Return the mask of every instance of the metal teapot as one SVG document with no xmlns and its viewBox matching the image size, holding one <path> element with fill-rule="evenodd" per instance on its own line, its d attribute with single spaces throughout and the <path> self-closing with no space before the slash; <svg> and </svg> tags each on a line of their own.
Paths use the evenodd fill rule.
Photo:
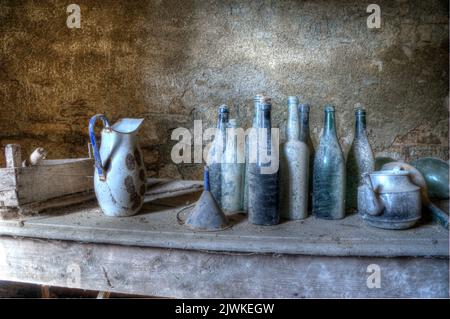
<svg viewBox="0 0 450 319">
<path fill-rule="evenodd" d="M 414 226 L 421 217 L 421 206 L 422 206 L 420 189 L 417 185 L 413 184 L 410 178 L 410 172 L 406 170 L 395 169 L 391 170 L 376 171 L 370 174 L 364 175 L 362 184 L 358 189 L 358 212 L 366 223 L 375 227 L 389 229 L 405 229 Z"/>
</svg>

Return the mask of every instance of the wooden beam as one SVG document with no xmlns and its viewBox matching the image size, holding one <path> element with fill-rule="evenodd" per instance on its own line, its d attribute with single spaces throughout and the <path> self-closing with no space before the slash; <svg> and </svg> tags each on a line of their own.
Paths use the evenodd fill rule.
<svg viewBox="0 0 450 319">
<path fill-rule="evenodd" d="M 93 188 L 93 160 L 89 159 L 82 159 L 70 161 L 66 160 L 45 160 L 39 165 L 28 167 L 24 167 L 20 169 L 18 178 L 19 182 L 18 189 L 20 205 L 38 202 L 66 195 L 92 190 Z"/>
<path fill-rule="evenodd" d="M 370 298 L 413 298 L 434 297 L 445 298 L 449 297 L 449 258 L 422 258 L 328 257 L 274 254 L 260 254 L 228 253 L 133 247 L 117 245 L 87 244 L 66 241 L 40 240 L 0 237 L 0 280 L 6 280 L 82 289 L 167 297 L 214 298 L 264 298 L 268 297 L 283 298 L 324 297 L 343 298 L 357 297 Z M 380 273 L 380 288 L 369 288 L 367 282 L 371 273 L 369 265 L 378 265 Z"/>
</svg>

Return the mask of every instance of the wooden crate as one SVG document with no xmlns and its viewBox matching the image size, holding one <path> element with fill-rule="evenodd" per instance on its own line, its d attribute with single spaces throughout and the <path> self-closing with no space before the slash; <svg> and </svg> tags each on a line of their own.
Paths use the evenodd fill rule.
<svg viewBox="0 0 450 319">
<path fill-rule="evenodd" d="M 35 206 L 40 203 L 59 198 L 67 198 L 72 196 L 72 200 L 80 194 L 84 197 L 89 193 L 92 198 L 93 180 L 94 160 L 90 158 L 44 160 L 37 165 L 26 167 L 22 167 L 22 162 L 20 145 L 10 144 L 5 147 L 6 168 L 0 168 L 0 208 Z"/>
</svg>

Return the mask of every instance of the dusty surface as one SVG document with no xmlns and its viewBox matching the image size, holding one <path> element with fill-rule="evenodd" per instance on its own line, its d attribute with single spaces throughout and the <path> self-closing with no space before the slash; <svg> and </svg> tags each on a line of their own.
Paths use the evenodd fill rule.
<svg viewBox="0 0 450 319">
<path fill-rule="evenodd" d="M 0 220 L 0 235 L 74 241 L 81 242 L 113 244 L 131 246 L 154 247 L 176 249 L 223 251 L 239 253 L 243 252 L 254 253 L 274 253 L 299 255 L 332 256 L 365 256 L 376 257 L 421 256 L 449 257 L 449 234 L 447 230 L 424 217 L 415 228 L 399 231 L 380 229 L 366 225 L 356 213 L 339 220 L 323 220 L 310 216 L 304 220 L 284 221 L 277 225 L 267 227 L 250 224 L 244 214 L 237 213 L 227 215 L 232 227 L 217 232 L 193 231 L 183 224 L 194 208 L 183 209 L 185 203 L 173 208 L 163 204 L 146 204 L 138 215 L 130 217 L 105 218 L 94 201 L 89 203 L 53 210 L 45 214 Z M 185 199 L 189 204 L 199 195 L 190 197 L 186 194 Z M 173 198 L 161 202 L 173 203 Z"/>
<path fill-rule="evenodd" d="M 338 133 L 346 153 L 353 134 L 353 107 L 358 101 L 367 107 L 369 138 L 377 155 L 385 155 L 407 160 L 429 155 L 448 158 L 448 1 L 378 1 L 382 11 L 382 28 L 374 31 L 367 28 L 366 4 L 359 1 L 171 1 L 81 1 L 81 29 L 67 29 L 66 1 L 20 1 L 4 0 L 0 5 L 0 144 L 20 142 L 25 152 L 30 152 L 38 145 L 49 149 L 49 158 L 86 156 L 88 118 L 97 113 L 105 113 L 113 121 L 125 116 L 146 118 L 141 134 L 145 162 L 150 176 L 155 175 L 201 179 L 202 165 L 174 165 L 170 160 L 170 131 L 179 126 L 191 128 L 195 119 L 204 119 L 209 126 L 215 119 L 216 107 L 223 102 L 229 104 L 232 117 L 237 117 L 244 126 L 251 123 L 252 95 L 263 90 L 273 97 L 273 124 L 283 127 L 287 116 L 286 97 L 294 94 L 311 103 L 311 126 L 313 141 L 316 146 L 322 125 L 323 106 L 327 101 L 336 104 Z"/>
</svg>

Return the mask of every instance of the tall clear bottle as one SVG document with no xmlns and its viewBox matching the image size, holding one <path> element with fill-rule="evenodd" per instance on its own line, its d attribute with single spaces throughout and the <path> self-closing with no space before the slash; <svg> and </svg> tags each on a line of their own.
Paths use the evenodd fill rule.
<svg viewBox="0 0 450 319">
<path fill-rule="evenodd" d="M 252 158 L 252 151 L 257 151 L 257 159 L 256 163 L 249 163 L 249 189 L 248 216 L 250 223 L 258 225 L 273 225 L 278 224 L 279 220 L 279 161 L 278 136 L 274 139 L 272 138 L 271 125 L 271 99 L 264 96 L 258 106 L 257 127 L 258 136 L 256 149 L 249 148 L 250 156 Z"/>
<path fill-rule="evenodd" d="M 227 128 L 227 142 L 223 158 L 221 170 L 222 174 L 221 201 L 223 212 L 236 212 L 242 210 L 243 198 L 244 176 L 244 162 L 245 158 L 243 140 L 243 136 L 238 135 L 237 132 L 238 125 L 236 119 L 230 119 Z"/>
<path fill-rule="evenodd" d="M 329 219 L 342 219 L 345 215 L 345 163 L 344 158 L 336 132 L 335 124 L 334 107 L 331 105 L 325 105 L 325 112 L 324 127 L 318 148 L 315 155 L 313 177 L 313 215 L 318 218 Z"/>
<path fill-rule="evenodd" d="M 355 133 L 353 141 L 347 157 L 346 168 L 347 175 L 346 182 L 346 211 L 354 211 L 357 207 L 357 189 L 361 181 L 363 174 L 368 174 L 374 171 L 375 165 L 374 155 L 369 142 L 366 131 L 366 112 L 359 104 L 355 111 Z"/>
<path fill-rule="evenodd" d="M 248 212 L 248 190 L 249 170 L 249 148 L 253 146 L 250 144 L 253 143 L 257 141 L 250 141 L 250 136 L 248 135 L 246 136 L 245 145 L 245 168 L 244 185 L 243 208 L 244 211 Z M 258 106 L 261 99 L 264 96 L 261 92 L 260 94 L 256 94 L 253 99 L 254 112 L 253 115 L 252 127 L 250 128 L 256 128 L 257 126 L 257 120 Z"/>
<path fill-rule="evenodd" d="M 307 218 L 308 213 L 308 181 L 309 159 L 309 150 L 307 144 L 299 140 L 300 135 L 300 131 L 298 111 L 298 98 L 295 96 L 288 96 L 288 115 L 286 131 L 286 135 L 287 141 L 281 146 L 280 159 L 280 216 L 289 220 L 295 220 Z"/>
<path fill-rule="evenodd" d="M 313 172 L 315 151 L 310 134 L 309 119 L 310 105 L 306 103 L 307 104 L 300 104 L 298 110 L 299 110 L 300 126 L 300 133 L 299 140 L 307 144 L 309 151 L 309 159 L 308 180 L 308 210 L 311 211 L 312 209 L 313 177 Z"/>
<path fill-rule="evenodd" d="M 226 129 L 229 119 L 229 111 L 227 105 L 220 105 L 218 113 L 218 118 L 217 133 L 213 141 L 210 149 L 208 153 L 209 179 L 210 183 L 210 190 L 217 203 L 221 206 L 221 165 L 223 153 L 226 145 Z"/>
</svg>

